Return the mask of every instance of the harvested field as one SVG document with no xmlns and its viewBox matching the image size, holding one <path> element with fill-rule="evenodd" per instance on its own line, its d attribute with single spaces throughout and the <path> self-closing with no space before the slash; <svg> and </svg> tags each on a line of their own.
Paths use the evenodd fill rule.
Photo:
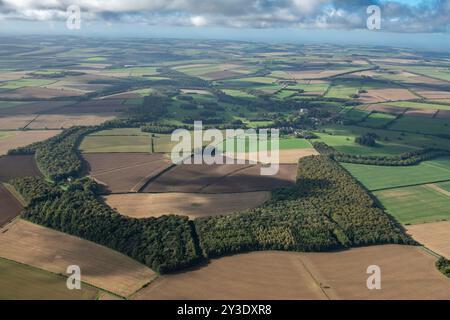
<svg viewBox="0 0 450 320">
<path fill-rule="evenodd" d="M 82 142 L 79 148 L 83 153 L 105 153 L 122 152 L 129 153 L 133 152 L 140 153 L 148 153 L 152 151 L 152 144 L 149 134 L 136 135 L 138 134 L 131 135 L 127 134 L 121 135 L 98 135 L 94 133 L 85 137 Z"/>
<path fill-rule="evenodd" d="M 120 213 L 124 215 L 136 218 L 159 217 L 159 216 L 173 214 L 189 216 L 190 220 L 200 217 L 228 214 L 257 207 L 270 199 L 270 192 L 263 191 L 263 192 L 234 193 L 226 194 L 201 194 L 179 193 L 138 194 L 110 195 L 106 197 L 106 203 Z"/>
<path fill-rule="evenodd" d="M 443 222 L 428 223 L 415 225 L 407 227 L 407 232 L 416 240 L 431 250 L 438 254 L 450 259 L 450 221 L 441 221 Z"/>
<path fill-rule="evenodd" d="M 34 159 L 34 155 L 19 155 L 15 156 L 0 156 L 0 181 L 5 182 L 9 181 L 11 179 L 30 176 L 40 176 L 41 174 L 36 164 Z"/>
<path fill-rule="evenodd" d="M 119 112 L 121 112 L 130 108 L 131 107 L 123 104 L 124 100 L 118 99 L 107 99 L 103 100 L 94 100 L 82 102 L 64 107 L 57 110 L 49 113 L 66 114 L 82 114 L 86 113 L 91 114 L 101 114 L 105 113 L 109 114 Z"/>
<path fill-rule="evenodd" d="M 110 120 L 112 120 L 117 116 L 114 114 L 99 114 L 95 115 L 83 114 L 69 114 L 71 115 L 63 114 L 41 114 L 26 127 L 29 129 L 54 129 L 69 128 L 73 126 L 93 126 L 98 125 Z"/>
<path fill-rule="evenodd" d="M 15 90 L 6 92 L 1 94 L 1 96 L 10 99 L 14 98 L 27 99 L 49 99 L 59 97 L 74 97 L 79 96 L 84 94 L 78 91 L 68 90 L 54 89 L 42 87 L 24 87 Z"/>
<path fill-rule="evenodd" d="M 371 103 L 391 101 L 408 100 L 418 99 L 418 97 L 413 94 L 409 91 L 405 89 L 369 89 L 367 93 L 361 93 L 359 100 L 365 103 Z"/>
<path fill-rule="evenodd" d="M 406 116 L 423 117 L 433 117 L 438 111 L 439 110 L 425 109 L 408 109 L 405 113 Z"/>
<path fill-rule="evenodd" d="M 277 188 L 289 187 L 294 184 L 297 172 L 297 165 L 281 165 L 277 175 L 271 176 L 264 176 L 260 174 L 261 165 L 257 164 L 215 164 L 211 165 L 203 164 L 199 165 L 191 164 L 182 164 L 176 166 L 153 180 L 144 188 L 143 192 L 157 192 L 220 193 L 246 192 L 257 191 L 265 191 Z"/>
<path fill-rule="evenodd" d="M 43 130 L 41 131 L 38 130 L 34 131 L 21 131 L 11 132 L 11 135 L 3 139 L 0 139 L 0 156 L 6 155 L 9 150 L 20 147 L 23 147 L 33 143 L 45 140 L 50 138 L 60 133 L 60 130 Z"/>
<path fill-rule="evenodd" d="M 418 247 L 391 245 L 351 249 L 347 251 L 328 253 L 302 253 L 269 251 L 243 254 L 214 259 L 205 267 L 178 274 L 162 276 L 132 297 L 135 299 L 245 299 L 325 299 L 403 299 L 450 299 L 450 282 L 434 266 L 436 258 Z M 368 290 L 366 284 L 368 275 L 366 271 L 369 265 L 379 265 L 382 271 L 382 290 Z"/>
<path fill-rule="evenodd" d="M 365 110 L 368 111 L 374 111 L 392 114 L 399 115 L 397 114 L 402 114 L 405 112 L 405 108 L 391 106 L 379 104 L 369 105 Z"/>
<path fill-rule="evenodd" d="M 450 92 L 446 91 L 416 91 L 416 93 L 423 97 L 427 99 L 437 100 L 442 99 L 450 99 Z"/>
<path fill-rule="evenodd" d="M 95 300 L 98 294 L 98 290 L 89 286 L 83 285 L 81 290 L 68 290 L 66 286 L 66 278 L 60 275 L 54 274 L 28 266 L 4 259 L 0 259 L 0 290 L 0 300 Z M 102 296 L 107 294 L 101 293 Z"/>
<path fill-rule="evenodd" d="M 0 183 L 0 226 L 4 225 L 19 215 L 22 209 L 22 206 L 18 200 Z"/>
<path fill-rule="evenodd" d="M 289 149 L 279 150 L 279 161 L 274 163 L 285 164 L 297 164 L 299 159 L 308 156 L 314 155 L 318 155 L 318 152 L 313 148 L 307 148 L 305 149 Z M 229 153 L 225 152 L 225 156 L 229 157 L 233 156 L 233 158 L 238 159 L 250 161 L 248 160 L 252 159 L 258 159 L 258 153 Z"/>
<path fill-rule="evenodd" d="M 107 185 L 110 192 L 117 193 L 137 192 L 143 187 L 148 180 L 170 167 L 171 162 L 161 154 L 116 153 L 83 154 L 83 157 L 88 163 L 90 175 L 103 184 Z"/>
<path fill-rule="evenodd" d="M 15 116 L 0 116 L 0 130 L 14 130 L 21 129 L 25 127 L 32 121 L 36 118 L 36 115 L 17 115 Z"/>
<path fill-rule="evenodd" d="M 204 74 L 200 75 L 201 79 L 202 78 L 213 80 L 219 80 L 236 77 L 242 76 L 242 74 L 234 71 L 228 71 L 224 70 L 226 71 L 217 71 L 211 72 Z"/>
<path fill-rule="evenodd" d="M 131 259 L 115 251 L 88 241 L 25 221 L 20 220 L 4 227 L 0 235 L 0 257 L 15 261 L 55 273 L 65 274 L 69 265 L 79 265 L 82 273 L 82 281 L 95 286 L 125 297 L 133 293 L 151 280 L 156 275 L 153 271 Z"/>
<path fill-rule="evenodd" d="M 37 114 L 50 111 L 50 110 L 54 110 L 75 103 L 72 101 L 37 101 L 31 102 L 21 103 L 10 107 L 0 108 L 0 115 L 28 115 Z"/>
</svg>

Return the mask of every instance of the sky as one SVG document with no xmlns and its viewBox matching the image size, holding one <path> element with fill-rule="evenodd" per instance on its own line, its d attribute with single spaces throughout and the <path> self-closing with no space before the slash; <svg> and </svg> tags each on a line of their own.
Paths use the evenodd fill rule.
<svg viewBox="0 0 450 320">
<path fill-rule="evenodd" d="M 156 37 L 245 40 L 277 42 L 302 42 L 394 45 L 416 47 L 439 50 L 450 50 L 450 0 L 124 0 L 0 0 L 0 34 L 22 35 L 27 34 L 42 34 L 46 35 L 61 34 L 106 36 L 113 37 Z M 74 4 L 80 9 L 80 29 L 67 28 L 66 21 L 70 18 L 67 9 Z M 368 7 L 374 5 L 380 8 L 381 28 L 377 30 L 368 30 L 367 21 L 375 11 L 367 12 Z"/>
</svg>

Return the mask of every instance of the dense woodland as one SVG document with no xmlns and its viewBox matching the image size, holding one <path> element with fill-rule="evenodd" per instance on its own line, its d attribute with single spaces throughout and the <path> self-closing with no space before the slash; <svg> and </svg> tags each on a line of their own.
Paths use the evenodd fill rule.
<svg viewBox="0 0 450 320">
<path fill-rule="evenodd" d="M 359 155 L 348 154 L 340 152 L 322 142 L 314 142 L 313 145 L 321 154 L 328 155 L 333 159 L 339 162 L 370 165 L 387 166 L 407 166 L 416 165 L 423 161 L 431 160 L 440 157 L 450 155 L 450 151 L 433 148 L 427 148 L 415 151 L 413 151 L 394 156 L 381 156 Z"/>
<path fill-rule="evenodd" d="M 321 251 L 356 246 L 390 243 L 409 244 L 414 243 L 393 219 L 377 206 L 367 191 L 333 160 L 325 156 L 312 156 L 300 160 L 298 181 L 295 187 L 275 191 L 272 200 L 261 207 L 238 214 L 202 218 L 194 220 L 204 254 L 209 257 L 252 250 L 276 249 L 306 251 Z"/>
<path fill-rule="evenodd" d="M 191 225 L 187 217 L 175 216 L 164 216 L 159 218 L 137 219 L 126 217 L 117 213 L 109 207 L 91 191 L 92 185 L 78 182 L 68 189 L 63 190 L 55 186 L 53 187 L 40 178 L 26 178 L 11 181 L 15 188 L 29 201 L 29 205 L 23 210 L 22 217 L 32 222 L 101 244 L 127 255 L 148 266 L 157 272 L 164 273 L 181 269 L 192 265 L 200 259 L 193 236 Z"/>
</svg>

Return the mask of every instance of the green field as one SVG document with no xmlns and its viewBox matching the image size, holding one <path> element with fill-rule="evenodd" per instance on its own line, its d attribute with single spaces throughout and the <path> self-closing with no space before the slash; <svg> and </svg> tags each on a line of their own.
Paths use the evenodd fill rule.
<svg viewBox="0 0 450 320">
<path fill-rule="evenodd" d="M 344 119 L 358 122 L 363 120 L 367 117 L 369 116 L 370 112 L 353 108 L 347 108 L 347 109 L 346 113 L 345 110 L 343 114 Z"/>
<path fill-rule="evenodd" d="M 444 190 L 450 192 L 450 182 L 442 182 L 444 183 L 439 183 L 438 186 Z"/>
<path fill-rule="evenodd" d="M 450 110 L 450 105 L 437 104 L 433 103 L 412 102 L 406 101 L 400 101 L 398 102 L 392 102 L 386 103 L 386 105 L 398 107 L 409 108 L 433 110 Z"/>
<path fill-rule="evenodd" d="M 150 134 L 143 132 L 142 132 L 140 128 L 114 128 L 116 129 L 105 130 L 96 132 L 91 134 L 90 136 L 147 136 Z"/>
<path fill-rule="evenodd" d="M 285 139 L 280 139 L 279 142 L 279 150 L 304 149 L 313 148 L 309 141 L 305 139 L 293 138 L 287 138 Z M 241 140 L 241 144 L 244 139 L 239 137 L 233 138 L 234 142 L 235 150 L 237 150 L 237 144 L 239 140 Z M 250 144 L 248 139 L 245 139 L 245 151 L 243 152 L 249 152 L 250 148 Z M 227 151 L 226 145 L 225 141 L 224 143 L 219 145 L 218 149 L 225 151 Z M 271 141 L 270 138 L 267 142 L 267 148 L 271 148 Z M 227 143 L 229 139 L 228 138 Z"/>
<path fill-rule="evenodd" d="M 445 220 L 450 218 L 450 197 L 425 185 L 420 186 L 406 187 L 395 189 L 386 190 L 374 192 L 374 194 L 381 202 L 388 212 L 392 215 L 399 221 L 404 224 L 415 224 Z"/>
<path fill-rule="evenodd" d="M 0 300 L 95 300 L 99 292 L 95 289 L 83 284 L 81 290 L 68 290 L 66 286 L 66 278 L 59 275 L 54 274 L 24 265 L 0 258 Z"/>
<path fill-rule="evenodd" d="M 377 113 L 373 113 L 362 122 L 359 124 L 361 125 L 376 128 L 380 128 L 387 125 L 388 124 L 392 121 L 396 119 L 396 116 L 384 113 L 380 113 L 376 112 Z"/>
<path fill-rule="evenodd" d="M 433 136 L 429 136 L 421 134 L 411 133 L 406 133 L 390 130 L 357 126 L 328 125 L 321 128 L 327 133 L 319 132 L 319 134 L 325 142 L 329 141 L 331 146 L 335 147 L 342 152 L 349 152 L 354 154 L 358 154 L 362 152 L 369 152 L 366 154 L 379 155 L 390 155 L 410 151 L 414 149 L 432 147 L 450 150 L 450 140 Z M 353 142 L 355 137 L 365 134 L 366 133 L 374 133 L 378 135 L 380 147 L 375 148 L 365 147 L 357 145 Z"/>
<path fill-rule="evenodd" d="M 358 88 L 346 86 L 347 85 L 338 85 L 334 86 L 331 86 L 327 93 L 324 97 L 333 98 L 350 99 L 353 95 L 357 94 L 358 90 Z"/>
<path fill-rule="evenodd" d="M 430 161 L 421 162 L 419 165 L 403 167 L 364 165 L 343 163 L 342 166 L 344 167 L 369 190 L 377 190 L 429 183 L 450 180 L 450 158 L 446 158 L 441 158 Z"/>
<path fill-rule="evenodd" d="M 113 132 L 109 136 L 104 132 L 91 135 L 86 136 L 79 148 L 83 153 L 96 153 L 119 152 L 151 152 L 151 140 L 148 134 L 126 135 L 120 135 L 116 133 L 120 129 L 107 130 Z"/>
<path fill-rule="evenodd" d="M 357 155 L 362 154 L 366 155 L 389 156 L 399 154 L 415 150 L 418 149 L 414 147 L 402 144 L 396 141 L 390 142 L 382 141 L 378 142 L 378 146 L 372 147 L 365 146 L 355 143 L 356 135 L 331 135 L 324 133 L 315 133 L 319 136 L 320 140 L 333 147 L 338 151 L 344 153 Z"/>
<path fill-rule="evenodd" d="M 22 80 L 10 81 L 5 84 L 0 86 L 0 88 L 5 89 L 18 89 L 24 87 L 36 87 L 48 85 L 55 82 L 55 80 L 37 79 L 20 79 Z"/>
<path fill-rule="evenodd" d="M 424 117 L 404 116 L 397 120 L 389 128 L 397 130 L 417 133 L 430 134 L 450 134 L 450 119 L 444 119 Z"/>
</svg>

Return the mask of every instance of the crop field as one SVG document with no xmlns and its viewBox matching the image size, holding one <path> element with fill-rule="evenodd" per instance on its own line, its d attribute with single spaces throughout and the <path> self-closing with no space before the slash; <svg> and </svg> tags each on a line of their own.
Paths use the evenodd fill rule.
<svg viewBox="0 0 450 320">
<path fill-rule="evenodd" d="M 405 167 L 376 166 L 370 165 L 350 164 L 346 163 L 341 165 L 345 168 L 367 188 L 370 190 L 380 190 L 384 189 L 423 184 L 427 184 L 435 182 L 442 182 L 450 179 L 450 158 L 440 158 L 435 160 L 422 162 L 418 165 Z"/>
<path fill-rule="evenodd" d="M 50 113 L 62 114 L 66 114 L 68 115 L 73 114 L 77 115 L 80 114 L 110 114 L 120 112 L 129 109 L 129 106 L 124 104 L 124 100 L 118 99 L 106 99 L 102 100 L 97 100 L 82 102 L 76 104 L 72 104 L 58 109 Z"/>
<path fill-rule="evenodd" d="M 70 105 L 74 103 L 73 101 L 46 101 L 20 102 L 0 101 L 0 115 L 5 116 L 19 115 L 23 115 L 38 114 L 58 109 L 65 106 Z"/>
<path fill-rule="evenodd" d="M 399 221 L 404 224 L 417 224 L 429 222 L 433 222 L 445 219 L 450 219 L 450 213 L 449 209 L 450 203 L 450 198 L 449 194 L 445 194 L 433 188 L 433 184 L 429 185 L 423 185 L 384 190 L 374 192 L 374 194 L 380 201 L 389 213 L 395 217 Z"/>
<path fill-rule="evenodd" d="M 171 169 L 150 182 L 143 190 L 143 192 L 183 192 L 194 193 L 198 192 L 205 193 L 225 193 L 240 192 L 263 191 L 292 186 L 295 181 L 297 173 L 297 165 L 279 165 L 279 170 L 277 174 L 273 176 L 264 176 L 260 174 L 261 165 L 249 164 L 218 164 L 208 165 L 182 164 Z"/>
<path fill-rule="evenodd" d="M 62 276 L 54 274 L 28 266 L 0 258 L 0 270 L 3 270 L 0 274 L 0 300 L 95 300 L 98 294 L 98 290 L 83 284 L 81 290 L 68 290 L 66 286 L 66 278 Z"/>
<path fill-rule="evenodd" d="M 400 101 L 396 102 L 389 102 L 388 105 L 390 106 L 406 108 L 422 109 L 441 110 L 450 110 L 450 105 L 441 104 L 433 103 L 411 102 Z"/>
<path fill-rule="evenodd" d="M 418 247 L 391 245 L 351 249 L 347 251 L 330 253 L 301 253 L 269 251 L 235 255 L 213 260 L 205 267 L 187 272 L 160 277 L 134 295 L 132 299 L 243 299 L 247 300 L 270 299 L 320 299 L 324 300 L 353 299 L 450 299 L 450 282 L 433 267 L 436 258 Z M 366 283 L 367 278 L 366 269 L 369 264 L 377 264 L 383 271 L 382 290 L 367 290 Z"/>
<path fill-rule="evenodd" d="M 84 154 L 83 157 L 87 163 L 90 175 L 100 183 L 106 185 L 109 191 L 115 193 L 137 192 L 145 185 L 148 180 L 170 167 L 171 162 L 160 154 L 121 153 L 94 153 L 90 154 Z"/>
<path fill-rule="evenodd" d="M 409 226 L 407 227 L 407 231 L 419 242 L 431 250 L 442 256 L 447 257 L 445 258 L 450 259 L 450 233 L 448 232 L 450 229 L 450 221 L 442 221 L 439 222 L 420 224 Z"/>
<path fill-rule="evenodd" d="M 148 194 L 140 193 L 136 194 L 110 195 L 105 197 L 106 203 L 121 214 L 135 218 L 140 218 L 157 217 L 170 214 L 185 215 L 192 219 L 209 216 L 228 214 L 257 207 L 270 199 L 270 192 L 263 191 L 257 192 L 221 194 L 162 193 L 154 194 Z"/>
<path fill-rule="evenodd" d="M 0 227 L 4 225 L 13 219 L 21 213 L 22 207 L 21 203 L 7 190 L 3 184 L 0 184 Z"/>
<path fill-rule="evenodd" d="M 68 114 L 43 114 L 37 116 L 28 124 L 26 128 L 34 130 L 53 129 L 69 128 L 73 126 L 88 126 L 99 125 L 107 121 L 112 120 L 116 117 L 116 115 L 110 114 Z"/>
<path fill-rule="evenodd" d="M 441 119 L 418 117 L 408 116 L 404 116 L 399 119 L 395 121 L 391 128 L 392 129 L 409 132 L 428 134 L 445 134 L 450 132 L 450 119 Z"/>
<path fill-rule="evenodd" d="M 379 141 L 378 146 L 374 147 L 363 146 L 355 142 L 356 134 L 343 135 L 322 133 L 315 133 L 319 136 L 320 140 L 333 147 L 338 151 L 350 154 L 359 154 L 387 156 L 392 155 L 400 154 L 406 152 L 412 151 L 418 149 L 414 147 L 406 145 L 396 141 L 389 142 L 383 141 Z"/>
<path fill-rule="evenodd" d="M 370 89 L 365 93 L 361 93 L 359 99 L 361 102 L 368 103 L 385 102 L 389 101 L 410 100 L 418 99 L 418 97 L 409 91 L 405 89 Z M 397 104 L 393 104 L 389 103 L 389 105 L 397 106 Z M 407 102 L 404 103 L 407 104 Z"/>
<path fill-rule="evenodd" d="M 370 105 L 364 110 L 369 111 L 374 111 L 391 114 L 398 115 L 398 114 L 402 114 L 406 111 L 405 108 L 389 106 L 390 105 L 378 104 L 372 104 L 374 105 Z"/>
<path fill-rule="evenodd" d="M 0 257 L 58 274 L 66 274 L 66 268 L 70 265 L 77 265 L 81 268 L 83 281 L 87 283 L 124 297 L 128 296 L 149 282 L 155 275 L 153 271 L 129 258 L 119 253 L 97 244 L 28 222 L 20 220 L 10 225 L 6 226 L 0 236 Z"/>
<path fill-rule="evenodd" d="M 369 117 L 365 118 L 363 122 L 360 123 L 360 125 L 377 128 L 379 128 L 383 127 L 387 125 L 391 122 L 396 119 L 396 116 L 384 113 L 380 113 L 376 112 L 377 113 L 371 113 Z"/>
<path fill-rule="evenodd" d="M 204 64 L 202 65 L 190 65 L 184 66 L 174 67 L 175 70 L 185 73 L 189 75 L 199 77 L 206 80 L 218 80 L 237 77 L 254 72 L 252 69 L 241 65 L 233 64 Z"/>
<path fill-rule="evenodd" d="M 273 159 L 272 162 L 282 164 L 297 164 L 299 159 L 309 156 L 314 155 L 320 154 L 313 148 L 303 148 L 301 149 L 287 149 L 279 150 L 279 155 L 278 159 Z M 258 162 L 263 163 L 259 157 L 259 153 L 255 152 L 237 153 L 239 152 L 224 152 L 223 154 L 227 157 L 249 162 Z"/>
<path fill-rule="evenodd" d="M 151 153 L 151 139 L 149 135 L 94 135 L 87 135 L 82 142 L 79 148 L 81 152 L 86 153 L 108 153 L 121 152 L 128 153 L 132 152 L 141 153 Z"/>
<path fill-rule="evenodd" d="M 1 132 L 0 135 L 0 156 L 7 154 L 8 150 L 14 149 L 19 147 L 23 147 L 35 142 L 42 141 L 52 137 L 60 133 L 60 130 L 47 130 L 43 131 L 35 130 L 33 131 L 23 131 Z"/>
<path fill-rule="evenodd" d="M 13 130 L 22 129 L 28 125 L 32 121 L 36 118 L 36 115 L 17 115 L 15 116 L 0 116 L 0 130 Z"/>
<path fill-rule="evenodd" d="M 33 176 L 40 176 L 41 174 L 35 162 L 33 155 L 19 155 L 15 156 L 0 156 L 0 182 L 6 182 L 11 179 L 22 177 Z"/>
</svg>

